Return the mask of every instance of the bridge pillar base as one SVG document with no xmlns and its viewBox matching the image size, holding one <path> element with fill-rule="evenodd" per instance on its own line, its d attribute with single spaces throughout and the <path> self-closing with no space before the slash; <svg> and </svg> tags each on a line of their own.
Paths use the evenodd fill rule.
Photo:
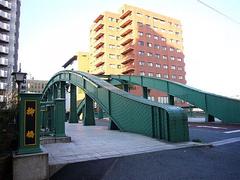
<svg viewBox="0 0 240 180">
<path fill-rule="evenodd" d="M 110 119 L 109 129 L 112 130 L 119 130 L 118 126 L 111 120 Z"/>
<path fill-rule="evenodd" d="M 206 114 L 205 121 L 206 122 L 215 122 L 215 120 L 214 116 L 210 115 L 211 114 Z"/>
<path fill-rule="evenodd" d="M 86 93 L 85 101 L 85 105 L 84 120 L 83 122 L 84 126 L 95 125 L 95 121 L 93 107 L 93 101 Z"/>
</svg>

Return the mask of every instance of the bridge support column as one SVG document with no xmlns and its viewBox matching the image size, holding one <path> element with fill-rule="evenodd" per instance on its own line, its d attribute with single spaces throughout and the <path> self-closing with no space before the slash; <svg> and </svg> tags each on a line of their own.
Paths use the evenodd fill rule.
<svg viewBox="0 0 240 180">
<path fill-rule="evenodd" d="M 84 118 L 83 122 L 84 126 L 95 125 L 94 113 L 93 108 L 93 101 L 86 93 L 85 98 L 85 103 L 84 114 Z"/>
<path fill-rule="evenodd" d="M 215 120 L 214 116 L 210 115 L 211 114 L 206 114 L 205 118 L 205 122 L 215 122 Z"/>
<path fill-rule="evenodd" d="M 170 95 L 168 95 L 168 104 L 170 105 L 174 105 L 174 96 Z"/>
<path fill-rule="evenodd" d="M 61 98 L 57 98 L 54 103 L 55 105 L 54 117 L 55 121 L 55 136 L 57 137 L 61 137 L 66 136 L 65 133 L 65 99 Z"/>
<path fill-rule="evenodd" d="M 148 88 L 146 87 L 142 87 L 143 89 L 143 98 L 148 99 Z"/>
<path fill-rule="evenodd" d="M 77 107 L 76 94 L 76 86 L 71 84 L 70 97 L 70 116 L 69 123 L 78 123 L 77 111 Z"/>
<path fill-rule="evenodd" d="M 125 92 L 129 92 L 129 88 L 128 84 L 123 83 L 125 84 L 123 84 L 123 89 Z"/>
</svg>

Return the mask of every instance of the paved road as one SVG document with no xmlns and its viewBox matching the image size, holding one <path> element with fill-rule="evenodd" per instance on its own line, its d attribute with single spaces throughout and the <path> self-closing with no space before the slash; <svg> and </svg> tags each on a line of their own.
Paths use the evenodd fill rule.
<svg viewBox="0 0 240 180">
<path fill-rule="evenodd" d="M 237 141 L 229 142 L 212 147 L 191 148 L 165 151 L 150 153 L 121 157 L 71 164 L 66 166 L 50 179 L 57 180 L 66 179 L 104 179 L 119 180 L 136 179 L 140 180 L 151 179 L 196 179 L 227 179 L 235 180 L 240 179 L 240 173 L 239 169 L 240 165 L 240 142 L 237 138 Z M 239 127 L 235 126 L 223 126 L 216 124 L 190 124 L 190 135 L 191 139 L 199 139 L 204 142 L 212 142 L 225 140 L 240 137 Z"/>
</svg>

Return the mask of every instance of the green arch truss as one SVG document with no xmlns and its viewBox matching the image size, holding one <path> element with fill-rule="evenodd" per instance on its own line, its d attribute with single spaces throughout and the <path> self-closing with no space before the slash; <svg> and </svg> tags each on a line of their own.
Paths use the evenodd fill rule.
<svg viewBox="0 0 240 180">
<path fill-rule="evenodd" d="M 117 80 L 121 82 L 124 81 L 130 84 L 139 85 L 143 87 L 146 87 L 150 89 L 155 89 L 167 93 L 167 94 L 181 99 L 188 102 L 205 111 L 206 113 L 218 118 L 225 123 L 240 123 L 240 101 L 238 100 L 206 92 L 197 89 L 178 83 L 167 80 L 156 78 L 141 76 L 116 75 L 106 76 L 112 80 Z"/>
<path fill-rule="evenodd" d="M 93 75 L 87 73 L 72 71 L 60 71 L 53 76 L 49 81 L 43 92 L 42 101 L 46 103 L 49 92 L 57 93 L 58 92 L 50 90 L 57 84 L 62 83 L 66 83 L 83 89 L 87 96 L 91 97 L 107 114 L 108 112 L 110 118 L 114 123 L 121 131 L 125 131 L 144 135 L 159 139 L 162 139 L 173 142 L 189 141 L 189 134 L 187 120 L 187 116 L 183 109 L 179 107 L 168 105 L 166 105 L 155 102 L 150 101 L 141 97 L 134 96 L 115 87 L 109 83 Z M 53 97 L 57 97 L 55 94 Z"/>
</svg>

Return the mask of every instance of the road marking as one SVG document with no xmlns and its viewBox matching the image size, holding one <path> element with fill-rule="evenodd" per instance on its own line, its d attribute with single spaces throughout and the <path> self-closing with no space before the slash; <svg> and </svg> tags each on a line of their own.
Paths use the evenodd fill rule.
<svg viewBox="0 0 240 180">
<path fill-rule="evenodd" d="M 223 127 L 209 126 L 197 126 L 195 127 L 205 128 L 218 129 L 226 129 L 224 130 L 228 129 Z"/>
<path fill-rule="evenodd" d="M 212 142 L 210 143 L 214 146 L 219 146 L 232 143 L 239 142 L 240 141 L 240 137 L 234 137 L 236 138 L 231 138 L 223 140 Z"/>
<path fill-rule="evenodd" d="M 236 130 L 228 131 L 223 132 L 227 134 L 240 132 L 240 129 Z"/>
</svg>

